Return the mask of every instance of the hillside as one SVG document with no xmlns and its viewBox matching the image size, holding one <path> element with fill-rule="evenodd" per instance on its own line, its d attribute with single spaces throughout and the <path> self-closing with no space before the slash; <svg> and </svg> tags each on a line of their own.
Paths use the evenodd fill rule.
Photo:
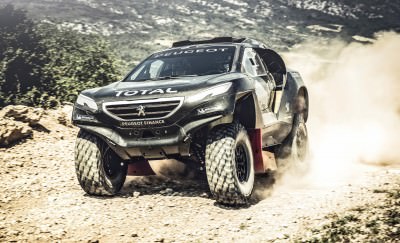
<svg viewBox="0 0 400 243">
<path fill-rule="evenodd" d="M 250 36 L 261 39 L 271 46 L 280 50 L 286 50 L 295 44 L 314 37 L 325 39 L 339 37 L 345 40 L 364 40 L 356 36 L 372 37 L 376 31 L 389 30 L 400 31 L 400 3 L 387 0 L 357 0 L 353 1 L 349 0 L 328 1 L 318 0 L 297 1 L 293 0 L 264 1 L 248 0 L 243 1 L 231 0 L 206 1 L 200 0 L 176 0 L 164 1 L 154 0 L 150 1 L 142 0 L 133 1 L 123 0 L 108 1 L 102 0 L 71 0 L 67 1 L 51 0 L 2 0 L 0 4 L 12 3 L 16 6 L 28 10 L 29 15 L 36 20 L 50 22 L 65 28 L 69 27 L 84 33 L 99 33 L 105 36 L 114 43 L 115 48 L 129 65 L 138 61 L 152 51 L 161 49 L 170 45 L 173 41 L 190 38 L 202 38 L 214 36 Z"/>
</svg>

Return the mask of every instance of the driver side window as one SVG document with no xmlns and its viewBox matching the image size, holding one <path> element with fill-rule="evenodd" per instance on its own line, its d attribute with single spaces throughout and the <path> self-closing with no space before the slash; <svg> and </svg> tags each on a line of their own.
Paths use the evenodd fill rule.
<svg viewBox="0 0 400 243">
<path fill-rule="evenodd" d="M 244 52 L 242 63 L 242 71 L 247 73 L 251 76 L 253 77 L 266 75 L 267 74 L 267 70 L 265 65 L 262 60 L 256 52 L 251 48 L 246 48 Z"/>
</svg>

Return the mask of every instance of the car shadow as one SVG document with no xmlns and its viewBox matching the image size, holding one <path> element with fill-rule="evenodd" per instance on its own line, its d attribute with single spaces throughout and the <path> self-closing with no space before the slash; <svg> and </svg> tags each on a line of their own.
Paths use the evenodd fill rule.
<svg viewBox="0 0 400 243">
<path fill-rule="evenodd" d="M 156 175 L 146 176 L 128 176 L 122 189 L 114 197 L 104 197 L 85 195 L 87 196 L 102 199 L 109 199 L 118 197 L 127 198 L 139 198 L 146 195 L 156 195 L 168 197 L 191 197 L 206 198 L 210 200 L 214 200 L 207 183 L 207 179 L 204 171 L 199 171 L 191 167 L 183 167 L 180 165 L 179 167 L 169 166 L 161 166 L 156 171 Z M 275 173 L 268 173 L 261 175 L 256 175 L 253 193 L 247 204 L 236 206 L 226 205 L 215 201 L 214 206 L 227 210 L 234 210 L 248 208 L 255 205 L 269 196 L 268 191 L 271 191 L 275 181 Z"/>
<path fill-rule="evenodd" d="M 148 176 L 128 177 L 128 179 L 125 183 L 124 186 L 118 195 L 123 196 L 133 197 L 141 195 L 156 195 L 169 196 L 192 197 L 207 197 L 211 196 L 209 192 L 208 186 L 206 181 L 196 178 L 184 178 L 177 176 L 172 177 L 161 175 L 155 175 L 153 176 Z"/>
</svg>

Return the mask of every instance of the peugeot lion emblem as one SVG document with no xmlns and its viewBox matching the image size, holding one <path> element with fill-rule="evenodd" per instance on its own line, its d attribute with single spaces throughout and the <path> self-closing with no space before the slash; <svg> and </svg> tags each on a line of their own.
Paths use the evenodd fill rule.
<svg viewBox="0 0 400 243">
<path fill-rule="evenodd" d="M 146 116 L 145 111 L 145 107 L 143 105 L 139 105 L 136 109 L 138 111 L 138 115 L 139 117 L 142 116 Z"/>
</svg>

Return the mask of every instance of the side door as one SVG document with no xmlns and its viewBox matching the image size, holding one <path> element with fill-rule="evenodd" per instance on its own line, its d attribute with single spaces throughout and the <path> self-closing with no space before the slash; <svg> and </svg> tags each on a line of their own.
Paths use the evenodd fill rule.
<svg viewBox="0 0 400 243">
<path fill-rule="evenodd" d="M 273 109 L 272 104 L 273 106 L 275 83 L 272 76 L 268 71 L 263 61 L 255 51 L 251 48 L 246 48 L 244 51 L 242 63 L 243 72 L 247 73 L 250 77 L 254 79 L 255 83 L 255 90 L 257 97 L 258 104 L 262 112 L 263 121 L 264 127 L 276 122 L 276 115 L 272 111 Z"/>
</svg>

